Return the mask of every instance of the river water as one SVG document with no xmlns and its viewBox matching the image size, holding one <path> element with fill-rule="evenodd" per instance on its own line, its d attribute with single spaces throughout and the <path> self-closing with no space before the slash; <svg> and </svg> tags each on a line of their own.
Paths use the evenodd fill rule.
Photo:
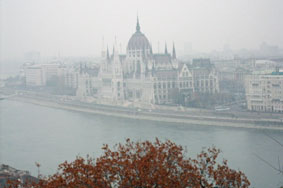
<svg viewBox="0 0 283 188">
<path fill-rule="evenodd" d="M 232 168 L 242 170 L 248 177 L 252 184 L 251 187 L 264 188 L 273 188 L 283 186 L 283 175 L 279 174 L 257 157 L 259 156 L 277 167 L 278 156 L 283 165 L 283 148 L 266 135 L 268 135 L 283 143 L 283 131 L 231 128 L 163 123 L 148 121 L 137 121 L 133 120 L 94 115 L 51 108 L 13 101 L 3 100 L 0 103 L 0 163 L 8 164 L 18 169 L 29 170 L 33 175 L 37 176 L 37 169 L 34 162 L 39 162 L 41 166 L 40 170 L 42 174 L 47 175 L 56 172 L 57 165 L 67 160 L 69 161 L 74 160 L 77 155 L 84 156 L 88 155 L 95 157 L 99 157 L 102 153 L 101 149 L 103 142 L 113 146 L 115 143 L 124 142 L 127 137 L 133 140 L 153 140 L 157 137 L 163 140 L 168 139 L 187 148 L 189 156 L 193 157 L 205 147 L 215 146 L 223 151 L 220 157 L 228 160 L 228 165 Z"/>
</svg>

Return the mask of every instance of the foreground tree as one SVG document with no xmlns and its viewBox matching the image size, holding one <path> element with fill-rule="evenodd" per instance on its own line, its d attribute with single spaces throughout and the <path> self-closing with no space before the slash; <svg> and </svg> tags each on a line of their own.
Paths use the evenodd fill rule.
<svg viewBox="0 0 283 188">
<path fill-rule="evenodd" d="M 147 188 L 151 187 L 162 188 L 205 188 L 223 187 L 247 188 L 250 184 L 246 176 L 240 171 L 233 170 L 228 167 L 226 159 L 221 163 L 217 163 L 217 158 L 220 151 L 215 148 L 210 148 L 206 151 L 201 152 L 196 159 L 186 158 L 184 152 L 183 148 L 170 141 L 161 142 L 157 139 L 153 143 L 149 141 L 141 142 L 133 142 L 128 138 L 125 144 L 117 144 L 113 151 L 106 145 L 103 146 L 104 154 L 95 160 L 89 157 L 86 160 L 80 157 L 71 163 L 65 162 L 59 166 L 59 172 L 50 177 L 37 183 L 31 183 L 24 186 L 27 187 L 43 187 L 47 188 L 60 187 L 66 187 L 71 188 L 80 187 L 84 188 L 91 187 L 96 188 L 100 187 L 109 188 L 115 187 L 136 188 Z"/>
</svg>

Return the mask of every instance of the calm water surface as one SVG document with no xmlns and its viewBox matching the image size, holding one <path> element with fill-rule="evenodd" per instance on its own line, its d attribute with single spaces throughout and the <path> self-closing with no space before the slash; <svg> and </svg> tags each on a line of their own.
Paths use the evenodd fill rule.
<svg viewBox="0 0 283 188">
<path fill-rule="evenodd" d="M 101 156 L 101 147 L 104 142 L 112 145 L 119 142 L 124 142 L 126 138 L 130 138 L 134 140 L 154 140 L 156 136 L 162 140 L 169 139 L 186 147 L 190 156 L 193 157 L 204 147 L 216 146 L 223 151 L 220 157 L 228 159 L 228 163 L 232 168 L 242 170 L 248 177 L 252 183 L 251 187 L 266 188 L 274 188 L 283 185 L 283 175 L 280 175 L 256 157 L 258 155 L 275 165 L 277 165 L 278 156 L 283 164 L 283 148 L 265 135 L 267 134 L 275 138 L 283 144 L 283 132 L 266 130 L 226 128 L 153 122 L 149 121 L 138 121 L 86 114 L 56 109 L 19 102 L 4 100 L 0 102 L 0 163 L 4 163 L 19 169 L 28 170 L 34 175 L 37 175 L 37 170 L 35 166 L 35 162 L 39 162 L 42 166 L 40 170 L 43 174 L 47 175 L 56 172 L 57 165 L 67 160 L 74 160 L 77 155 L 84 156 L 88 154 L 95 157 Z"/>
</svg>

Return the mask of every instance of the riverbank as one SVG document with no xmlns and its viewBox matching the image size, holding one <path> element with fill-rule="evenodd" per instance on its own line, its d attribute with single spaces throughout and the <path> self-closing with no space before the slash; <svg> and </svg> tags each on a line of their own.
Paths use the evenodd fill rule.
<svg viewBox="0 0 283 188">
<path fill-rule="evenodd" d="M 166 122 L 178 124 L 189 124 L 210 126 L 231 127 L 238 128 L 261 129 L 279 130 L 283 130 L 283 124 L 280 119 L 255 119 L 238 117 L 236 118 L 227 117 L 223 117 L 208 115 L 203 115 L 200 113 L 192 113 L 164 111 L 123 108 L 120 108 L 116 106 L 107 106 L 92 104 L 86 104 L 62 101 L 56 101 L 39 97 L 29 96 L 22 96 L 18 95 L 7 99 L 8 100 L 13 100 L 23 102 L 31 103 L 37 105 L 60 109 L 93 114 L 123 118 L 142 120 L 146 120 L 162 122 Z"/>
</svg>

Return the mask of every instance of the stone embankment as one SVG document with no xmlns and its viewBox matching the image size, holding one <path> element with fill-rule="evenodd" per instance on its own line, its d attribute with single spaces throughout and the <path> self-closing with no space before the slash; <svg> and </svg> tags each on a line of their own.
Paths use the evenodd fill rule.
<svg viewBox="0 0 283 188">
<path fill-rule="evenodd" d="M 119 106 L 98 104 L 93 103 L 91 104 L 70 100 L 60 100 L 52 98 L 45 98 L 38 96 L 23 95 L 20 95 L 9 98 L 8 100 L 13 100 L 30 103 L 38 105 L 61 109 L 87 113 L 94 114 L 124 118 L 155 121 L 164 122 L 174 123 L 174 125 L 183 124 L 203 125 L 210 126 L 219 126 L 226 127 L 247 128 L 268 129 L 279 130 L 283 130 L 283 119 L 281 114 L 272 116 L 264 115 L 260 115 L 256 113 L 240 113 L 242 112 L 232 113 L 217 112 L 206 110 L 202 110 L 181 108 L 166 108 L 157 106 L 153 109 L 149 109 L 133 108 Z"/>
</svg>

